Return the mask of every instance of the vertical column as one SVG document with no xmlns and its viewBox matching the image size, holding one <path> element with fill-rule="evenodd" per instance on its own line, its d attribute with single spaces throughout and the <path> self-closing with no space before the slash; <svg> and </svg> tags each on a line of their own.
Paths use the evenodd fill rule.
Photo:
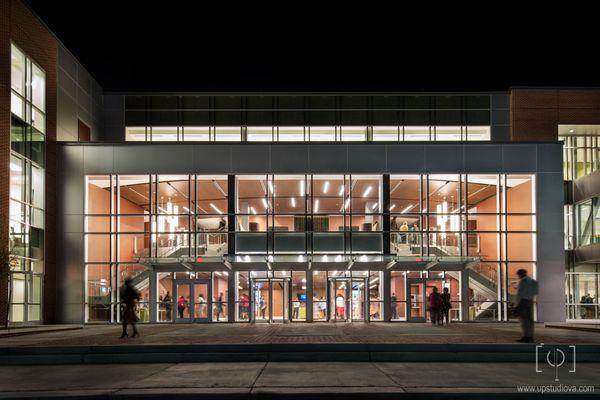
<svg viewBox="0 0 600 400">
<path fill-rule="evenodd" d="M 469 290 L 469 270 L 465 269 L 460 272 L 460 297 L 461 307 L 460 311 L 461 321 L 469 321 L 469 305 L 468 300 L 469 300 L 468 296 Z"/>
<path fill-rule="evenodd" d="M 389 209 L 390 205 L 390 174 L 384 174 L 382 184 L 382 194 L 381 205 L 383 213 L 383 222 L 382 226 L 383 236 L 383 254 L 390 254 L 390 213 Z"/>
<path fill-rule="evenodd" d="M 307 298 L 306 305 L 306 322 L 313 322 L 313 274 L 312 270 L 306 270 L 306 294 Z"/>
<path fill-rule="evenodd" d="M 392 314 L 391 309 L 391 272 L 387 268 L 383 272 L 383 283 L 382 281 L 383 289 L 383 299 L 384 305 L 383 303 L 384 321 L 390 323 Z"/>
<path fill-rule="evenodd" d="M 149 321 L 151 323 L 156 323 L 156 317 L 157 311 L 156 307 L 157 297 L 157 287 L 156 272 L 152 270 L 149 270 L 149 314 L 150 312 Z"/>
<path fill-rule="evenodd" d="M 235 175 L 230 174 L 228 177 L 228 201 L 227 214 L 228 236 L 228 255 L 234 255 L 236 246 L 235 243 L 236 217 L 236 201 L 237 197 L 236 190 L 236 184 Z M 228 293 L 227 297 L 228 311 L 228 322 L 235 322 L 236 311 L 235 296 L 237 288 L 235 283 L 236 281 L 235 271 L 231 270 L 230 269 L 228 279 Z"/>
<path fill-rule="evenodd" d="M 235 254 L 235 240 L 236 218 L 235 214 L 236 210 L 236 188 L 235 175 L 228 175 L 228 208 L 227 212 L 228 232 L 228 254 L 231 255 Z"/>
<path fill-rule="evenodd" d="M 228 311 L 228 322 L 230 323 L 235 322 L 236 318 L 236 305 L 235 300 L 237 288 L 236 281 L 236 276 L 234 271 L 229 271 L 228 280 L 227 279 L 228 285 L 227 297 Z"/>
</svg>

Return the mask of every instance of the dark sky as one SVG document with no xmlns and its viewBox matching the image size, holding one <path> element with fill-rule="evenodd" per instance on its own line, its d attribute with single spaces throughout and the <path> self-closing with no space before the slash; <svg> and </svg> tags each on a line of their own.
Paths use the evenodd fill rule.
<svg viewBox="0 0 600 400">
<path fill-rule="evenodd" d="M 297 6 L 257 9 L 255 5 L 239 6 L 232 2 L 223 2 L 219 7 L 204 5 L 211 2 L 145 2 L 132 0 L 71 2 L 66 1 L 26 0 L 29 4 L 107 91 L 450 91 L 505 90 L 511 86 L 600 86 L 600 69 L 597 62 L 598 46 L 595 26 L 580 19 L 572 26 L 564 22 L 569 19 L 567 11 L 559 21 L 544 19 L 541 15 L 516 17 L 519 13 L 502 16 L 497 23 L 490 18 L 497 11 L 487 8 L 485 18 L 469 17 L 436 19 L 424 11 L 414 13 L 381 8 L 372 13 L 356 8 L 352 17 L 321 9 L 309 10 Z M 356 3 L 346 2 L 348 9 Z"/>
</svg>

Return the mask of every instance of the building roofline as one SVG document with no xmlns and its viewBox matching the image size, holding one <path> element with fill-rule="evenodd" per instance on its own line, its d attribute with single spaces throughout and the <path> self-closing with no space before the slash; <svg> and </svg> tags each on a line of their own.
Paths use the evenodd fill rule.
<svg viewBox="0 0 600 400">
<path fill-rule="evenodd" d="M 300 96 L 315 95 L 338 96 L 362 96 L 366 95 L 377 96 L 412 95 L 432 96 L 433 95 L 445 96 L 452 95 L 508 95 L 510 91 L 467 91 L 463 92 L 457 91 L 346 91 L 286 91 L 283 90 L 279 91 L 184 91 L 177 92 L 169 91 L 108 91 L 102 92 L 106 95 L 133 95 L 142 96 L 165 95 L 192 95 L 215 96 L 223 95 L 232 96 Z"/>
</svg>

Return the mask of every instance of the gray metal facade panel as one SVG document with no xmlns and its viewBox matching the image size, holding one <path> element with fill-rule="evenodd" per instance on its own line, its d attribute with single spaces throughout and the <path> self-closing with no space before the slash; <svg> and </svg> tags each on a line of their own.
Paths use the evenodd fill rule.
<svg viewBox="0 0 600 400">
<path fill-rule="evenodd" d="M 329 144 L 321 144 L 317 145 L 309 145 L 309 167 L 307 172 L 312 173 L 343 173 L 344 171 L 348 171 L 348 152 L 347 145 Z"/>
<path fill-rule="evenodd" d="M 309 168 L 309 149 L 310 145 L 279 145 L 275 146 L 271 146 L 271 169 L 273 173 L 305 173 Z"/>
<path fill-rule="evenodd" d="M 537 168 L 537 146 L 534 144 L 502 144 L 503 158 L 503 170 L 498 172 L 513 173 L 518 173 L 535 172 Z"/>
<path fill-rule="evenodd" d="M 464 148 L 465 171 L 480 173 L 496 173 L 502 170 L 502 146 L 497 146 L 483 145 L 473 144 Z"/>
<path fill-rule="evenodd" d="M 548 144 L 540 144 L 537 149 L 537 170 L 541 172 L 556 172 L 563 173 L 563 149 L 559 146 Z"/>
<path fill-rule="evenodd" d="M 355 173 L 384 173 L 387 169 L 387 164 L 386 149 L 385 145 L 349 145 L 347 149 L 348 159 L 348 169 Z"/>
<path fill-rule="evenodd" d="M 453 145 L 439 144 L 435 146 L 425 146 L 425 168 L 427 173 L 460 173 L 464 172 L 464 145 L 460 144 Z"/>
<path fill-rule="evenodd" d="M 425 166 L 425 145 L 419 144 L 394 144 L 390 145 L 386 145 L 387 163 L 387 172 L 392 173 L 424 173 L 426 169 Z"/>
<path fill-rule="evenodd" d="M 96 146 L 84 147 L 84 161 L 83 172 L 87 174 L 94 173 L 109 173 L 113 172 L 113 151 L 116 147 L 107 145 L 108 146 Z M 149 153 L 152 150 L 148 150 Z"/>
<path fill-rule="evenodd" d="M 194 164 L 194 148 L 189 145 L 182 144 L 178 145 L 162 145 L 154 146 L 149 163 L 151 166 L 151 171 L 155 173 L 176 173 L 184 173 L 189 170 L 189 166 Z M 157 163 L 161 170 L 157 170 Z"/>
<path fill-rule="evenodd" d="M 226 146 L 194 145 L 194 160 L 193 169 L 198 173 L 232 173 L 231 162 L 231 146 Z"/>
<path fill-rule="evenodd" d="M 233 145 L 231 148 L 231 167 L 233 171 L 238 171 L 241 173 L 259 173 L 271 170 L 270 155 L 270 146 L 266 145 L 254 145 L 250 146 L 242 145 Z"/>
</svg>

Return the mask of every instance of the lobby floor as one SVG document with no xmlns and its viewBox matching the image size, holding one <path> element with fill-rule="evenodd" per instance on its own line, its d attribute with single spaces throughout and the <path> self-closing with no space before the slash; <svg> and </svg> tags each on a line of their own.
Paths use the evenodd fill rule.
<svg viewBox="0 0 600 400">
<path fill-rule="evenodd" d="M 243 323 L 239 324 L 219 324 L 139 325 L 140 338 L 119 339 L 121 327 L 117 325 L 86 325 L 82 329 L 40 333 L 20 336 L 0 337 L 0 347 L 27 346 L 81 346 L 134 344 L 157 345 L 214 344 L 232 344 L 309 343 L 340 343 L 407 344 L 411 343 L 432 344 L 491 343 L 512 343 L 520 337 L 520 326 L 516 323 L 457 323 L 439 327 L 423 323 L 330 323 L 252 324 Z M 600 344 L 600 333 L 549 328 L 539 324 L 536 328 L 536 341 L 546 343 L 585 344 Z"/>
</svg>

